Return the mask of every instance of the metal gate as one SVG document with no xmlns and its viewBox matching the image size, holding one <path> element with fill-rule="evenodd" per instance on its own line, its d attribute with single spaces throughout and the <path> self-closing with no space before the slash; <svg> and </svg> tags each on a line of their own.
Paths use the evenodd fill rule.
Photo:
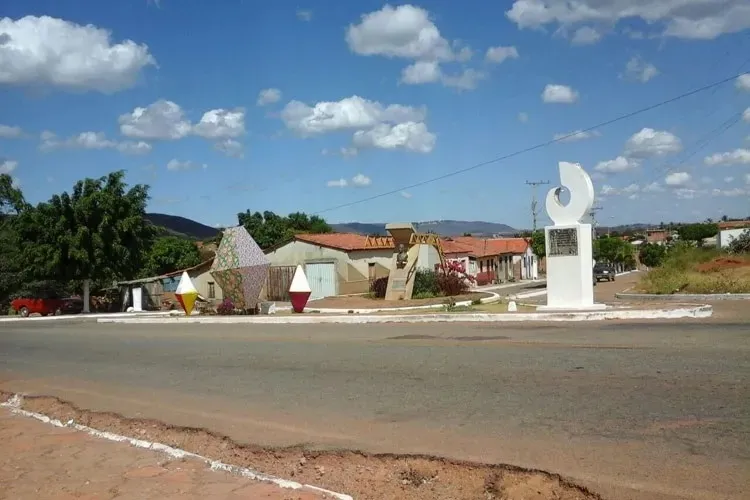
<svg viewBox="0 0 750 500">
<path fill-rule="evenodd" d="M 266 286 L 266 292 L 267 300 L 272 301 L 281 301 L 286 302 L 290 301 L 288 291 L 292 281 L 296 266 L 270 266 Z"/>
<path fill-rule="evenodd" d="M 335 263 L 308 263 L 305 265 L 307 278 L 311 289 L 311 299 L 317 299 L 336 295 L 336 288 L 337 290 Z"/>
</svg>

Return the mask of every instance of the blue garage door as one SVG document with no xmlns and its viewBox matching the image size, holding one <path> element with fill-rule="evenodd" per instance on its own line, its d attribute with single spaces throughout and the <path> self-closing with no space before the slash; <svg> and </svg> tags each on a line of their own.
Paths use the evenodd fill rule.
<svg viewBox="0 0 750 500">
<path fill-rule="evenodd" d="M 306 270 L 306 274 L 311 290 L 311 299 L 317 299 L 336 295 L 336 272 L 334 263 L 309 263 L 305 265 Z"/>
</svg>

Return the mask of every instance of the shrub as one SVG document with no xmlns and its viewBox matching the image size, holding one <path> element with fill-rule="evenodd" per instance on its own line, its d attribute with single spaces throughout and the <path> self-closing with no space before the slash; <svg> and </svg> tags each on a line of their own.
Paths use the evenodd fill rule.
<svg viewBox="0 0 750 500">
<path fill-rule="evenodd" d="M 441 292 L 438 283 L 438 276 L 436 272 L 431 270 L 417 269 L 415 276 L 415 280 L 413 290 L 413 298 L 430 298 L 436 296 Z"/>
<path fill-rule="evenodd" d="M 666 256 L 666 247 L 661 245 L 646 243 L 641 247 L 639 254 L 640 261 L 646 266 L 652 268 L 660 266 L 663 262 Z"/>
<path fill-rule="evenodd" d="M 471 283 L 475 282 L 474 278 L 465 274 L 464 266 L 460 262 L 450 261 L 444 265 L 439 265 L 436 273 L 439 290 L 442 295 L 450 297 L 463 294 L 467 292 Z"/>
<path fill-rule="evenodd" d="M 737 237 L 733 239 L 730 243 L 728 248 L 729 252 L 735 254 L 746 253 L 750 253 L 750 229 L 746 229 Z"/>
<path fill-rule="evenodd" d="M 234 313 L 235 308 L 233 303 L 230 299 L 226 298 L 217 306 L 216 310 L 218 315 L 230 315 Z"/>
<path fill-rule="evenodd" d="M 386 294 L 388 281 L 388 277 L 382 277 L 376 279 L 371 282 L 370 287 L 370 292 L 373 297 L 383 299 Z"/>
</svg>

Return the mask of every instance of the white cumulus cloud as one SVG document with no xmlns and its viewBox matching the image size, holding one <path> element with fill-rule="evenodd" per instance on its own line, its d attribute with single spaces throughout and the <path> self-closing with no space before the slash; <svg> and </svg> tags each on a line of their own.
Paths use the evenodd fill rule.
<svg viewBox="0 0 750 500">
<path fill-rule="evenodd" d="M 0 159 L 0 174 L 10 174 L 16 169 L 18 165 L 18 161 L 4 159 Z"/>
<path fill-rule="evenodd" d="M 736 88 L 740 90 L 746 91 L 750 91 L 750 73 L 745 73 L 737 77 L 735 84 Z"/>
<path fill-rule="evenodd" d="M 282 97 L 282 93 L 279 89 L 275 88 L 268 88 L 260 91 L 256 102 L 257 106 L 263 106 L 275 103 L 279 101 Z"/>
<path fill-rule="evenodd" d="M 596 171 L 608 173 L 616 173 L 623 172 L 635 169 L 640 165 L 640 161 L 636 159 L 622 156 L 619 156 L 614 159 L 599 162 L 594 168 Z"/>
<path fill-rule="evenodd" d="M 554 140 L 557 140 L 561 142 L 574 142 L 589 139 L 594 137 L 598 137 L 602 134 L 597 130 L 587 131 L 576 130 L 571 132 L 556 134 L 553 136 Z"/>
<path fill-rule="evenodd" d="M 505 15 L 520 28 L 538 28 L 552 24 L 564 29 L 573 28 L 582 24 L 596 24 L 604 26 L 614 26 L 620 21 L 631 18 L 638 18 L 646 25 L 653 26 L 664 36 L 684 39 L 709 40 L 724 34 L 740 32 L 750 27 L 750 6 L 746 0 L 661 0 L 657 1 L 643 0 L 579 0 L 575 1 L 559 0 L 515 0 Z"/>
<path fill-rule="evenodd" d="M 139 139 L 154 140 L 169 140 L 180 139 L 190 134 L 192 130 L 192 126 L 180 106 L 173 102 L 161 99 L 146 107 L 137 107 L 130 113 L 123 114 L 119 117 L 120 131 L 125 136 Z"/>
<path fill-rule="evenodd" d="M 689 173 L 685 172 L 674 172 L 667 175 L 664 179 L 664 183 L 669 186 L 683 186 L 691 181 L 692 177 Z"/>
<path fill-rule="evenodd" d="M 175 159 L 171 159 L 167 165 L 167 169 L 171 171 L 180 171 L 197 169 L 199 168 L 206 169 L 209 167 L 205 164 L 201 164 L 191 161 L 182 161 Z"/>
<path fill-rule="evenodd" d="M 556 84 L 547 84 L 544 89 L 541 96 L 544 103 L 550 103 L 571 104 L 577 102 L 580 94 L 569 86 Z"/>
<path fill-rule="evenodd" d="M 0 124 L 0 138 L 5 138 L 9 139 L 22 137 L 23 133 L 21 127 L 15 126 L 11 126 Z"/>
<path fill-rule="evenodd" d="M 361 187 L 365 187 L 370 185 L 371 183 L 371 179 L 363 174 L 359 174 L 355 175 L 352 179 L 352 183 L 354 186 Z"/>
<path fill-rule="evenodd" d="M 635 158 L 645 158 L 662 156 L 679 152 L 682 150 L 682 144 L 680 138 L 668 131 L 660 131 L 649 128 L 644 128 L 633 135 L 625 142 L 625 155 Z"/>
<path fill-rule="evenodd" d="M 214 148 L 222 153 L 227 156 L 237 158 L 244 158 L 244 148 L 243 144 L 235 140 L 230 138 L 215 143 Z"/>
<path fill-rule="evenodd" d="M 152 149 L 151 145 L 143 141 L 118 141 L 107 138 L 103 132 L 86 131 L 74 136 L 66 138 L 59 138 L 55 133 L 48 131 L 44 131 L 40 136 L 41 141 L 39 145 L 40 150 L 47 151 L 64 148 L 71 149 L 100 150 L 109 149 L 113 149 L 125 154 L 138 155 L 149 153 Z"/>
<path fill-rule="evenodd" d="M 488 48 L 485 57 L 486 60 L 491 63 L 500 64 L 509 59 L 519 59 L 519 52 L 515 46 L 497 46 Z"/>
<path fill-rule="evenodd" d="M 242 108 L 236 108 L 232 110 L 222 109 L 215 109 L 205 112 L 199 122 L 193 128 L 193 132 L 197 135 L 209 139 L 214 139 L 235 138 L 245 134 L 245 110 Z"/>
<path fill-rule="evenodd" d="M 145 67 L 156 63 L 147 46 L 128 40 L 117 43 L 112 42 L 110 32 L 92 25 L 83 26 L 64 20 L 47 16 L 28 16 L 15 20 L 6 17 L 0 20 L 0 84 L 19 85 L 45 85 L 79 91 L 96 90 L 107 94 L 132 87 Z"/>
<path fill-rule="evenodd" d="M 368 131 L 361 130 L 354 133 L 353 142 L 356 147 L 364 149 L 369 147 L 392 150 L 399 149 L 421 153 L 428 153 L 433 150 L 437 137 L 429 131 L 424 123 L 405 122 L 394 125 L 386 124 L 380 124 Z"/>
<path fill-rule="evenodd" d="M 580 46 L 585 45 L 589 45 L 593 44 L 597 42 L 602 38 L 602 34 L 597 30 L 589 26 L 584 26 L 579 28 L 575 31 L 571 40 L 571 44 Z"/>
<path fill-rule="evenodd" d="M 713 154 L 704 158 L 704 163 L 709 166 L 716 166 L 735 165 L 740 164 L 745 165 L 750 164 L 750 149 L 739 148 L 732 151 Z"/>
<path fill-rule="evenodd" d="M 647 63 L 637 56 L 635 56 L 630 59 L 626 65 L 626 76 L 631 79 L 638 81 L 642 83 L 646 83 L 658 75 L 659 73 L 658 69 L 652 63 Z"/>
</svg>

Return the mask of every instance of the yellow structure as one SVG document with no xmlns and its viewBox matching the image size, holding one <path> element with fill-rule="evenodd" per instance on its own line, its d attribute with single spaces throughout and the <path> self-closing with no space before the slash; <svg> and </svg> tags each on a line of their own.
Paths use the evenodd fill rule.
<svg viewBox="0 0 750 500">
<path fill-rule="evenodd" d="M 368 237 L 368 243 L 374 247 L 394 247 L 394 252 L 391 262 L 388 284 L 385 297 L 386 300 L 407 300 L 412 298 L 414 282 L 420 256 L 426 261 L 421 266 L 429 269 L 432 263 L 445 264 L 445 259 L 439 235 L 426 233 L 417 233 L 412 223 L 392 223 L 386 225 L 386 231 L 390 234 L 390 238 L 378 237 Z M 437 255 L 437 263 L 434 258 L 436 251 Z"/>
</svg>

